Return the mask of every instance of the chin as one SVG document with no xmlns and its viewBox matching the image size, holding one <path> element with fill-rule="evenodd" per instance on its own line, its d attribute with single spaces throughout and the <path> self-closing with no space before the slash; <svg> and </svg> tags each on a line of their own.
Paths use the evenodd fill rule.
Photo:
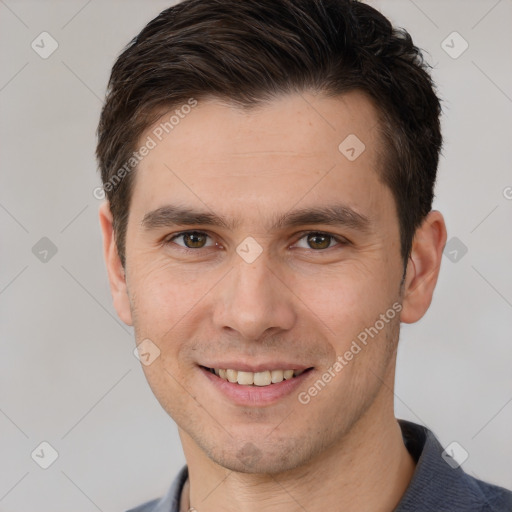
<svg viewBox="0 0 512 512">
<path fill-rule="evenodd" d="M 275 475 L 289 471 L 301 465 L 298 461 L 294 462 L 281 460 L 276 460 L 274 455 L 268 456 L 262 455 L 256 460 L 245 457 L 240 458 L 236 455 L 229 458 L 225 457 L 219 460 L 214 460 L 214 462 L 229 470 L 240 473 L 250 474 Z"/>
<path fill-rule="evenodd" d="M 219 453 L 217 447 L 210 450 L 205 450 L 211 460 L 215 463 L 229 470 L 241 473 L 252 474 L 260 474 L 273 475 L 285 472 L 296 468 L 307 462 L 308 456 L 304 449 L 304 444 L 296 440 L 288 439 L 283 443 L 277 444 L 268 439 L 260 443 L 249 441 L 245 442 L 243 441 L 233 442 L 228 452 L 225 450 Z"/>
</svg>

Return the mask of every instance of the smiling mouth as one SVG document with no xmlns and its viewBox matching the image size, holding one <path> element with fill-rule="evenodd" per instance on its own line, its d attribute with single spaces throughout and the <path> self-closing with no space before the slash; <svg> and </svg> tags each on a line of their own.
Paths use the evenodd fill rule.
<svg viewBox="0 0 512 512">
<path fill-rule="evenodd" d="M 200 366 L 205 370 L 228 382 L 245 386 L 255 386 L 262 387 L 280 383 L 284 380 L 289 380 L 297 377 L 313 369 L 313 367 L 302 370 L 269 370 L 258 372 L 239 371 L 231 369 L 216 369 Z"/>
</svg>

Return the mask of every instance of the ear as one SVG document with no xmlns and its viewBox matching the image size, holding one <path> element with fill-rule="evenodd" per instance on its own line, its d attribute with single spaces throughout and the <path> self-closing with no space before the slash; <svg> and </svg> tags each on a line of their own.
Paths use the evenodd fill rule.
<svg viewBox="0 0 512 512">
<path fill-rule="evenodd" d="M 440 212 L 433 210 L 427 216 L 421 225 L 416 231 L 413 241 L 412 248 L 407 267 L 404 285 L 401 321 L 407 323 L 413 323 L 422 318 L 430 306 L 440 270 L 442 255 L 446 242 L 447 234 L 444 219 Z"/>
<path fill-rule="evenodd" d="M 99 215 L 100 225 L 103 237 L 103 252 L 108 274 L 113 303 L 120 319 L 128 325 L 132 325 L 132 319 L 125 272 L 118 253 L 113 226 L 113 219 L 108 202 L 104 202 L 99 209 Z"/>
</svg>

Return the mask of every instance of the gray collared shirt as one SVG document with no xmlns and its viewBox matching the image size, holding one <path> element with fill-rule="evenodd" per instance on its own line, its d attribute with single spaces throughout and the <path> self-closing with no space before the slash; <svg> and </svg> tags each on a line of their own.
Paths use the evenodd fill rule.
<svg viewBox="0 0 512 512">
<path fill-rule="evenodd" d="M 411 481 L 400 502 L 393 512 L 512 512 L 512 492 L 508 490 L 477 479 L 465 473 L 453 460 L 445 460 L 442 455 L 444 449 L 432 432 L 425 427 L 405 420 L 398 420 L 406 447 L 416 462 L 416 468 Z M 180 471 L 165 496 L 160 499 L 153 500 L 130 510 L 127 512 L 179 512 L 179 504 L 181 492 L 188 475 L 188 469 L 185 465 Z"/>
</svg>

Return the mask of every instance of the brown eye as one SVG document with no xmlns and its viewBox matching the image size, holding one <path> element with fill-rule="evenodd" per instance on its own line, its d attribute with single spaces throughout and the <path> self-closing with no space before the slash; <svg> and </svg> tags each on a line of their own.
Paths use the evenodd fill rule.
<svg viewBox="0 0 512 512">
<path fill-rule="evenodd" d="M 209 237 L 206 233 L 195 231 L 190 231 L 178 234 L 169 239 L 167 243 L 168 244 L 174 243 L 179 246 L 186 249 L 200 249 L 207 246 L 207 242 Z M 177 240 L 181 240 L 180 239 L 184 242 L 178 244 Z"/>
<path fill-rule="evenodd" d="M 312 233 L 307 236 L 307 240 L 308 244 L 311 248 L 316 250 L 329 248 L 330 244 L 333 237 L 329 235 L 325 235 L 320 233 Z"/>
<path fill-rule="evenodd" d="M 304 234 L 296 243 L 297 246 L 304 249 L 312 249 L 315 251 L 320 251 L 337 246 L 342 247 L 350 243 L 342 237 L 339 237 L 325 233 L 319 232 L 309 232 Z"/>
<path fill-rule="evenodd" d="M 199 248 L 203 247 L 206 242 L 206 236 L 203 234 L 195 232 L 191 232 L 193 233 L 188 233 L 184 234 L 184 240 L 187 247 L 192 248 Z"/>
</svg>

